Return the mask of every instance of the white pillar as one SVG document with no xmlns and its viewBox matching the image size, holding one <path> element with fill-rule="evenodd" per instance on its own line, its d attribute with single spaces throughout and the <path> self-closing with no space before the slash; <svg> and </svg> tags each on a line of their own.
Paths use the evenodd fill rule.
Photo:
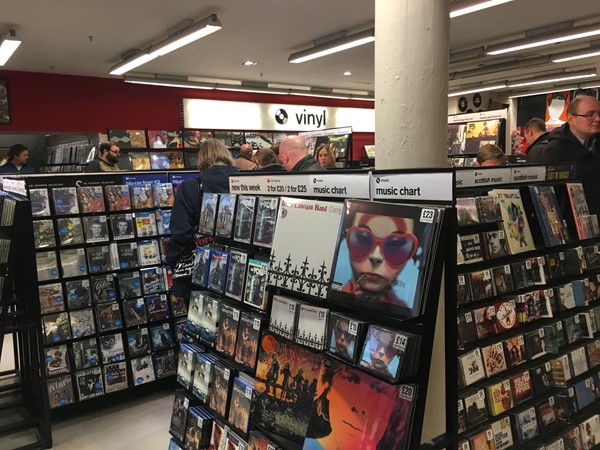
<svg viewBox="0 0 600 450">
<path fill-rule="evenodd" d="M 432 167 L 447 167 L 447 107 L 449 45 L 449 2 L 445 0 L 375 0 L 375 123 L 376 169 Z"/>
</svg>

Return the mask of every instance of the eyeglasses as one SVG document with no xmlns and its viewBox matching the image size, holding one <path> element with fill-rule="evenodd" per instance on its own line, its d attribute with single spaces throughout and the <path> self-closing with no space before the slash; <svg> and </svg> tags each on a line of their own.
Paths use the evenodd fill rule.
<svg viewBox="0 0 600 450">
<path fill-rule="evenodd" d="M 600 112 L 588 112 L 590 113 L 582 114 L 570 114 L 577 117 L 583 117 L 589 120 L 595 118 L 600 118 Z"/>
<path fill-rule="evenodd" d="M 380 246 L 384 257 L 387 263 L 391 266 L 396 268 L 402 265 L 411 258 L 415 254 L 418 244 L 418 239 L 412 233 L 391 233 L 383 239 L 377 239 L 371 230 L 355 226 L 351 226 L 348 230 L 346 237 L 349 252 L 353 260 L 361 261 L 364 260 L 369 256 L 376 246 Z"/>
</svg>

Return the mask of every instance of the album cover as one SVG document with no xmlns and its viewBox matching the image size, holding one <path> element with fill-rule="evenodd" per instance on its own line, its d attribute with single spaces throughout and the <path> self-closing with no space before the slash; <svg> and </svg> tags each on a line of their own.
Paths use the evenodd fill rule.
<svg viewBox="0 0 600 450">
<path fill-rule="evenodd" d="M 584 218 L 589 216 L 590 214 L 585 195 L 582 183 L 566 183 L 567 192 L 569 197 L 572 214 L 574 219 L 579 239 L 586 239 L 594 236 L 589 234 L 584 225 Z"/>
<path fill-rule="evenodd" d="M 551 360 L 550 361 L 550 370 L 548 374 L 550 379 L 550 384 L 554 387 L 563 387 L 567 386 L 567 383 L 572 377 L 568 355 L 564 354 L 566 355 L 561 355 Z"/>
<path fill-rule="evenodd" d="M 521 443 L 525 442 L 539 435 L 539 428 L 537 420 L 535 408 L 531 406 L 511 413 L 511 420 L 514 424 L 515 428 L 515 436 L 518 442 Z"/>
<path fill-rule="evenodd" d="M 482 307 L 474 310 L 473 312 L 475 319 L 476 331 L 478 339 L 485 339 L 492 336 L 496 333 L 496 314 L 495 307 L 493 305 L 486 307 Z"/>
<path fill-rule="evenodd" d="M 486 377 L 485 374 L 481 351 L 478 347 L 468 352 L 463 354 L 458 357 L 459 379 L 459 383 L 461 387 L 466 387 Z"/>
<path fill-rule="evenodd" d="M 110 216 L 110 220 L 111 224 L 113 239 L 116 240 L 129 239 L 134 238 L 133 223 L 132 218 L 132 214 L 115 214 Z"/>
<path fill-rule="evenodd" d="M 185 169 L 192 169 L 196 170 L 198 165 L 198 154 L 195 152 L 184 152 L 183 156 L 184 156 Z"/>
<path fill-rule="evenodd" d="M 585 348 L 584 346 L 568 351 L 569 360 L 571 365 L 571 372 L 573 377 L 576 377 L 587 371 L 589 369 L 586 357 Z"/>
<path fill-rule="evenodd" d="M 597 414 L 585 420 L 581 423 L 579 425 L 580 432 L 583 443 L 583 450 L 590 450 L 594 448 L 600 441 L 600 416 Z"/>
<path fill-rule="evenodd" d="M 42 314 L 48 314 L 48 313 L 64 311 L 65 307 L 64 297 L 61 283 L 50 283 L 52 284 L 40 285 L 38 287 L 39 299 L 41 311 Z"/>
<path fill-rule="evenodd" d="M 91 277 L 92 298 L 94 303 L 97 304 L 103 303 L 112 302 L 116 300 L 116 290 L 114 276 L 111 274 L 105 275 L 95 276 Z"/>
<path fill-rule="evenodd" d="M 231 358 L 234 357 L 240 317 L 240 309 L 234 307 L 222 302 L 221 309 L 220 321 L 217 334 L 217 338 L 215 348 L 218 352 L 222 353 Z"/>
<path fill-rule="evenodd" d="M 80 310 L 72 311 L 71 310 L 69 314 L 71 327 L 73 337 L 77 338 L 89 336 L 96 334 L 96 330 L 94 318 L 92 308 L 86 308 Z"/>
<path fill-rule="evenodd" d="M 504 450 L 512 446 L 514 443 L 511 427 L 510 417 L 507 416 L 497 421 L 491 423 L 492 432 L 494 436 L 495 450 Z"/>
<path fill-rule="evenodd" d="M 563 325 L 561 321 L 557 321 L 544 326 L 544 333 L 546 337 L 546 345 L 548 353 L 559 353 L 566 344 L 565 336 L 563 328 Z"/>
<path fill-rule="evenodd" d="M 273 333 L 278 334 L 288 339 L 293 340 L 296 334 L 296 327 L 299 309 L 299 301 L 289 297 L 280 295 L 274 295 L 272 300 L 271 313 L 269 323 L 269 328 Z"/>
<path fill-rule="evenodd" d="M 143 266 L 157 265 L 161 263 L 159 246 L 157 240 L 148 240 L 146 241 L 141 241 L 137 242 L 138 246 L 138 252 L 140 265 Z"/>
<path fill-rule="evenodd" d="M 252 236 L 252 230 L 254 221 L 255 211 L 256 197 L 243 195 L 239 195 L 237 198 L 237 204 L 233 237 L 235 241 L 246 243 L 250 244 Z"/>
<path fill-rule="evenodd" d="M 51 409 L 70 404 L 74 402 L 74 397 L 72 379 L 70 374 L 46 380 L 47 384 L 49 404 Z"/>
<path fill-rule="evenodd" d="M 37 274 L 38 282 L 41 282 L 59 279 L 59 274 L 57 257 L 56 252 L 52 251 L 47 252 L 36 252 L 36 262 Z"/>
<path fill-rule="evenodd" d="M 253 241 L 254 245 L 265 247 L 272 247 L 273 240 L 278 211 L 279 198 L 275 197 L 268 197 L 260 196 L 258 200 L 256 208 L 256 222 Z"/>
<path fill-rule="evenodd" d="M 536 213 L 536 217 L 540 225 L 546 246 L 550 247 L 560 245 L 566 243 L 570 238 L 569 234 L 561 213 L 556 195 L 553 186 L 529 186 L 529 191 Z"/>
<path fill-rule="evenodd" d="M 114 185 L 112 186 L 104 186 L 105 195 L 108 206 L 109 211 L 123 211 L 131 209 L 131 199 L 128 185 Z"/>
<path fill-rule="evenodd" d="M 586 344 L 586 351 L 588 363 L 590 368 L 597 367 L 600 363 L 600 340 L 595 340 Z"/>
<path fill-rule="evenodd" d="M 475 327 L 475 323 L 473 318 L 473 314 L 470 310 L 466 312 L 458 313 L 457 318 L 457 349 L 464 349 L 466 345 L 476 342 L 477 338 Z"/>
<path fill-rule="evenodd" d="M 127 337 L 129 356 L 130 358 L 134 358 L 139 357 L 145 355 L 149 355 L 151 352 L 151 346 L 149 334 L 147 328 L 137 328 L 139 329 L 127 330 Z"/>
<path fill-rule="evenodd" d="M 211 249 L 209 259 L 209 270 L 207 288 L 221 294 L 225 293 L 227 278 L 227 274 L 230 256 L 229 252 L 224 252 Z"/>
<path fill-rule="evenodd" d="M 546 363 L 532 367 L 529 372 L 531 379 L 531 383 L 536 394 L 536 395 L 540 395 L 546 392 L 551 388 L 550 380 L 552 368 L 550 361 Z"/>
<path fill-rule="evenodd" d="M 191 130 L 183 130 L 183 142 L 185 148 L 200 148 L 201 143 L 206 140 L 211 138 L 211 133 L 207 131 Z"/>
<path fill-rule="evenodd" d="M 90 284 L 88 279 L 84 279 L 80 280 L 65 281 L 65 290 L 67 302 L 69 310 L 77 309 L 91 306 L 92 303 L 91 298 Z"/>
<path fill-rule="evenodd" d="M 243 302 L 258 309 L 263 310 L 267 308 L 268 295 L 267 294 L 267 284 L 269 264 L 268 262 L 263 260 L 250 258 L 247 265 L 247 277 Z"/>
<path fill-rule="evenodd" d="M 328 321 L 329 309 L 301 303 L 299 309 L 295 337 L 295 342 L 313 349 L 320 350 L 324 350 L 326 346 L 326 336 Z"/>
<path fill-rule="evenodd" d="M 86 256 L 84 248 L 75 248 L 71 249 L 60 249 L 60 259 L 63 278 L 75 277 L 87 275 L 88 271 L 87 269 Z"/>
<path fill-rule="evenodd" d="M 76 370 L 97 366 L 100 362 L 97 339 L 94 337 L 92 338 L 86 339 L 73 342 L 73 352 Z"/>
<path fill-rule="evenodd" d="M 220 237 L 231 238 L 232 236 L 235 209 L 237 196 L 233 194 L 224 193 L 219 195 L 219 200 L 216 218 L 216 225 L 215 234 Z"/>
<path fill-rule="evenodd" d="M 251 371 L 256 367 L 258 348 L 262 325 L 262 319 L 260 315 L 250 312 L 242 311 L 240 317 L 236 342 L 235 357 L 235 361 Z"/>
<path fill-rule="evenodd" d="M 526 261 L 519 261 L 511 264 L 511 269 L 513 277 L 513 281 L 515 289 L 519 290 L 534 286 L 534 274 L 530 264 L 528 268 L 526 263 L 530 261 L 528 260 Z"/>
<path fill-rule="evenodd" d="M 255 387 L 257 394 L 255 406 L 257 424 L 268 430 L 301 443 L 306 436 L 317 384 L 320 378 L 320 370 L 323 357 L 273 334 L 266 333 L 261 339 L 257 369 Z M 314 386 L 308 393 L 304 393 L 300 390 L 300 386 Z M 285 375 L 281 371 L 287 367 Z"/>
<path fill-rule="evenodd" d="M 137 185 L 133 185 L 129 186 L 130 190 L 130 195 L 131 199 L 132 209 L 141 209 L 152 208 L 155 206 L 154 203 L 152 184 L 147 183 L 145 184 Z"/>
<path fill-rule="evenodd" d="M 215 235 L 215 223 L 217 215 L 217 208 L 220 194 L 204 192 L 203 195 L 201 205 L 200 219 L 198 229 L 200 233 L 211 235 Z"/>
<path fill-rule="evenodd" d="M 152 170 L 169 170 L 171 169 L 167 152 L 150 152 L 150 164 Z"/>
<path fill-rule="evenodd" d="M 96 318 L 98 325 L 98 331 L 101 332 L 117 329 L 122 327 L 122 321 L 119 306 L 117 303 L 109 303 L 105 304 L 101 304 L 96 306 Z"/>
<path fill-rule="evenodd" d="M 155 377 L 153 362 L 151 356 L 147 355 L 132 359 L 130 363 L 132 372 L 133 382 L 134 386 L 136 386 L 154 381 Z"/>
<path fill-rule="evenodd" d="M 244 291 L 245 281 L 245 277 L 247 270 L 247 263 L 248 255 L 246 252 L 232 248 L 230 251 L 229 269 L 227 275 L 227 280 L 226 284 L 225 295 L 241 302 Z"/>
<path fill-rule="evenodd" d="M 533 240 L 521 198 L 520 194 L 518 189 L 508 189 L 504 190 L 496 189 L 491 191 L 493 196 L 498 199 L 501 211 L 503 228 L 507 237 L 508 245 L 511 254 L 514 254 L 535 249 Z"/>
<path fill-rule="evenodd" d="M 506 237 L 503 230 L 498 230 L 494 231 L 489 231 L 481 233 L 481 237 L 482 237 L 485 243 L 484 253 L 486 259 L 491 259 L 495 258 L 502 257 L 509 255 L 509 251 L 507 242 Z"/>
<path fill-rule="evenodd" d="M 71 332 L 69 324 L 69 318 L 67 312 L 61 312 L 59 313 L 55 313 L 42 316 L 44 331 L 45 343 L 50 344 L 63 342 L 66 340 L 71 339 Z"/>
<path fill-rule="evenodd" d="M 485 269 L 480 271 L 469 273 L 469 282 L 471 289 L 471 297 L 473 301 L 481 300 L 495 296 L 494 286 L 494 282 L 491 269 Z"/>
<path fill-rule="evenodd" d="M 527 361 L 527 353 L 525 344 L 525 340 L 523 335 L 517 335 L 507 339 L 502 343 L 504 347 L 506 354 L 507 364 L 510 369 L 524 363 Z M 485 354 L 484 356 L 484 362 L 485 360 Z"/>
<path fill-rule="evenodd" d="M 128 152 L 131 161 L 132 169 L 135 171 L 147 171 L 151 170 L 151 166 L 150 157 L 148 152 L 140 151 L 136 151 L 134 152 Z"/>
<path fill-rule="evenodd" d="M 45 368 L 46 376 L 50 377 L 71 372 L 70 362 L 68 355 L 68 350 L 66 345 L 61 345 L 57 346 L 44 348 Z"/>
<path fill-rule="evenodd" d="M 460 236 L 460 241 L 462 252 L 463 257 L 465 263 L 473 263 L 483 261 L 484 253 L 483 243 L 481 239 L 481 235 L 478 233 Z"/>
<path fill-rule="evenodd" d="M 462 306 L 468 303 L 472 300 L 470 290 L 467 284 L 467 279 L 464 273 L 457 276 L 457 306 Z"/>
<path fill-rule="evenodd" d="M 462 226 L 476 224 L 480 222 L 476 201 L 474 197 L 464 197 L 462 198 L 456 198 L 457 221 L 459 227 Z"/>
<path fill-rule="evenodd" d="M 177 358 L 174 350 L 166 350 L 153 353 L 152 355 L 156 378 L 160 379 L 176 375 L 177 369 Z"/>
<path fill-rule="evenodd" d="M 488 378 L 492 376 L 507 370 L 507 362 L 504 353 L 503 344 L 502 342 L 498 342 L 481 348 L 485 371 Z"/>
<path fill-rule="evenodd" d="M 469 428 L 479 424 L 488 419 L 488 412 L 486 406 L 486 394 L 484 389 L 477 389 L 473 390 L 468 390 L 460 394 L 459 395 L 459 401 L 464 405 L 467 424 Z"/>
<path fill-rule="evenodd" d="M 402 331 L 396 331 L 369 324 L 359 363 L 361 367 L 368 369 L 375 374 L 380 376 L 391 382 L 397 381 L 401 376 L 410 375 L 409 367 L 414 367 L 419 356 L 414 353 L 414 345 L 417 340 L 416 336 L 410 333 Z"/>
<path fill-rule="evenodd" d="M 54 228 L 52 220 L 48 219 L 46 220 L 37 220 L 33 221 L 33 228 L 34 244 L 36 249 L 47 247 L 52 247 L 56 246 L 56 244 L 54 232 Z"/>
<path fill-rule="evenodd" d="M 57 225 L 57 229 L 59 240 L 59 245 L 63 246 L 66 245 L 75 245 L 84 243 L 84 237 L 80 217 L 74 217 L 70 218 L 56 218 Z"/>
<path fill-rule="evenodd" d="M 33 217 L 39 217 L 50 216 L 50 207 L 49 202 L 48 189 L 29 189 L 29 196 L 31 204 L 32 214 Z"/>
<path fill-rule="evenodd" d="M 480 429 L 472 434 L 468 436 L 469 441 L 470 449 L 495 449 L 494 444 L 494 437 L 492 429 L 488 426 L 487 428 Z"/>
<path fill-rule="evenodd" d="M 545 332 L 544 328 L 540 328 L 535 330 L 524 333 L 525 345 L 529 359 L 535 359 L 544 355 L 547 353 L 546 346 L 546 339 Z"/>
<path fill-rule="evenodd" d="M 167 322 L 159 325 L 150 326 L 149 329 L 152 349 L 154 352 L 171 349 L 174 345 L 174 341 L 170 326 L 171 325 Z"/>
<path fill-rule="evenodd" d="M 103 272 L 108 272 L 116 269 L 116 265 L 114 259 L 111 254 L 109 245 L 100 245 L 102 246 L 87 247 L 88 270 L 91 274 Z"/>
<path fill-rule="evenodd" d="M 526 370 L 511 376 L 509 380 L 510 381 L 510 385 L 512 397 L 515 404 L 520 404 L 532 398 L 533 396 L 533 387 L 530 372 Z"/>
<path fill-rule="evenodd" d="M 127 366 L 125 361 L 120 362 L 103 366 L 104 376 L 104 384 L 106 393 L 114 392 L 128 388 Z"/>
<path fill-rule="evenodd" d="M 580 433 L 579 426 L 577 425 L 567 430 L 563 435 L 564 446 L 565 450 L 583 450 L 583 446 Z"/>
<path fill-rule="evenodd" d="M 279 446 L 273 441 L 267 438 L 264 434 L 257 430 L 250 431 L 250 436 L 248 442 L 249 446 L 249 450 L 285 450 Z"/>
<path fill-rule="evenodd" d="M 509 410 L 515 406 L 512 395 L 510 383 L 511 382 L 507 379 L 491 383 L 485 386 L 487 402 L 489 410 L 489 414 L 494 417 L 499 415 Z"/>
<path fill-rule="evenodd" d="M 146 304 L 147 315 L 149 322 L 155 322 L 164 320 L 169 318 L 169 311 L 167 297 L 164 293 L 161 295 L 152 295 L 144 297 L 144 300 Z"/>
<path fill-rule="evenodd" d="M 53 188 L 52 193 L 54 204 L 54 211 L 56 215 L 79 214 L 79 209 L 77 201 L 77 192 L 75 187 L 64 187 L 62 188 Z"/>
<path fill-rule="evenodd" d="M 502 333 L 515 328 L 519 326 L 519 322 L 517 319 L 517 308 L 514 299 L 507 300 L 502 300 L 494 305 L 496 316 L 496 321 L 495 325 L 496 333 Z"/>
<path fill-rule="evenodd" d="M 101 186 L 90 186 L 86 187 L 77 187 L 77 194 L 79 202 L 79 209 L 81 213 L 86 213 L 105 212 L 104 198 Z"/>
</svg>

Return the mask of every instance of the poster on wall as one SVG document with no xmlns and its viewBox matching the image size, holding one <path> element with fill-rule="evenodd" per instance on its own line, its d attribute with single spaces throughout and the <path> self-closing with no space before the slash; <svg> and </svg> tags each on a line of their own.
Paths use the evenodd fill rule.
<svg viewBox="0 0 600 450">
<path fill-rule="evenodd" d="M 11 120 L 9 105 L 8 98 L 8 82 L 4 79 L 0 79 L 0 124 L 10 124 Z"/>
<path fill-rule="evenodd" d="M 570 91 L 563 91 L 546 94 L 546 111 L 545 120 L 547 131 L 549 131 L 560 126 L 566 122 L 567 108 L 571 99 L 571 95 Z"/>
</svg>

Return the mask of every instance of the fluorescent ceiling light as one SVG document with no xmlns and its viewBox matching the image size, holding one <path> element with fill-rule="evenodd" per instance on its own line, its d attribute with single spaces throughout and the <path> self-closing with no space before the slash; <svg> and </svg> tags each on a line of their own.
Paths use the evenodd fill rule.
<svg viewBox="0 0 600 450">
<path fill-rule="evenodd" d="M 550 83 L 569 80 L 585 78 L 595 77 L 597 74 L 595 70 L 590 71 L 576 72 L 569 73 L 567 72 L 550 76 L 540 78 L 536 78 L 527 80 L 522 80 L 508 83 L 507 87 L 511 88 L 518 87 L 533 85 Z"/>
<path fill-rule="evenodd" d="M 577 89 L 579 87 L 576 85 L 572 86 L 560 87 L 553 88 L 550 90 L 516 93 L 508 96 L 508 98 L 517 98 L 531 96 L 543 95 L 556 92 L 568 91 Z"/>
<path fill-rule="evenodd" d="M 555 63 L 559 63 L 588 58 L 598 56 L 600 56 L 600 47 L 591 47 L 584 49 L 580 50 L 571 52 L 566 52 L 556 55 L 552 55 L 551 61 Z"/>
<path fill-rule="evenodd" d="M 375 41 L 374 28 L 349 36 L 347 36 L 316 45 L 313 48 L 292 54 L 289 57 L 288 62 L 293 63 L 300 63 L 349 49 Z"/>
<path fill-rule="evenodd" d="M 600 23 L 574 28 L 550 34 L 541 34 L 534 37 L 530 37 L 501 44 L 491 45 L 486 48 L 486 53 L 490 55 L 497 55 L 532 48 L 549 45 L 551 44 L 580 39 L 600 35 Z"/>
<path fill-rule="evenodd" d="M 10 30 L 9 34 L 0 39 L 0 66 L 4 66 L 8 60 L 18 48 L 22 42 L 22 41 L 15 37 L 15 30 Z"/>
<path fill-rule="evenodd" d="M 269 83 L 268 82 L 267 87 L 275 89 L 280 89 L 299 90 L 310 91 L 311 87 L 307 86 L 295 85 L 287 84 L 273 83 Z"/>
<path fill-rule="evenodd" d="M 189 81 L 167 80 L 156 79 L 152 78 L 138 77 L 131 77 L 127 76 L 123 78 L 125 82 L 135 84 L 150 85 L 166 87 L 172 87 L 185 88 L 198 89 L 211 90 L 215 89 L 215 84 L 204 84 L 196 82 Z"/>
<path fill-rule="evenodd" d="M 216 14 L 213 14 L 206 18 L 173 34 L 164 40 L 141 51 L 119 63 L 112 67 L 109 73 L 112 75 L 121 75 L 152 60 L 182 47 L 219 30 L 222 28 L 221 24 Z"/>
<path fill-rule="evenodd" d="M 463 1 L 457 1 L 450 5 L 450 18 L 452 18 L 471 13 L 496 6 L 513 1 L 514 0 L 488 0 L 470 1 L 467 0 Z"/>
<path fill-rule="evenodd" d="M 366 91 L 353 90 L 343 89 L 334 89 L 336 88 L 332 89 L 332 93 L 337 94 L 346 94 L 355 95 L 368 96 L 370 92 Z"/>
<path fill-rule="evenodd" d="M 254 93 L 267 94 L 286 95 L 290 93 L 290 90 L 273 89 L 266 86 L 262 87 L 258 86 L 243 85 L 239 86 L 227 85 L 223 85 L 217 84 L 214 89 L 221 90 L 239 92 L 245 92 Z"/>
<path fill-rule="evenodd" d="M 506 88 L 506 83 L 500 84 L 470 88 L 468 89 L 455 92 L 449 92 L 447 97 L 452 97 L 464 95 L 472 93 L 476 93 L 480 92 L 496 90 Z"/>
</svg>

